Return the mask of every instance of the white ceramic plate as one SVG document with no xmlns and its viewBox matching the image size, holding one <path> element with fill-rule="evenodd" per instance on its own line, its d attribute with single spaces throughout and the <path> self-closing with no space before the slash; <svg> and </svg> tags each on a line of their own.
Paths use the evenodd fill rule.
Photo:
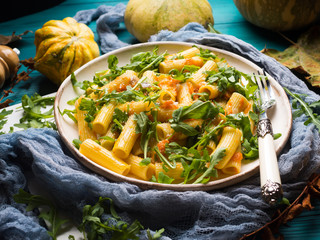
<svg viewBox="0 0 320 240">
<path fill-rule="evenodd" d="M 61 85 L 56 95 L 54 110 L 56 123 L 61 137 L 67 146 L 79 161 L 87 167 L 95 172 L 100 174 L 113 181 L 125 181 L 137 185 L 143 189 L 167 189 L 180 191 L 195 190 L 203 190 L 205 191 L 225 187 L 240 182 L 258 172 L 259 168 L 259 160 L 248 161 L 243 164 L 241 172 L 238 174 L 204 184 L 190 184 L 186 185 L 176 184 L 163 184 L 144 181 L 120 175 L 99 165 L 82 155 L 72 144 L 73 139 L 78 139 L 78 134 L 76 124 L 66 116 L 65 117 L 60 114 L 58 108 L 62 111 L 65 109 L 73 109 L 73 107 L 67 104 L 67 101 L 76 97 L 79 93 L 75 92 L 71 83 L 70 75 Z M 159 47 L 159 53 L 166 51 L 169 53 L 174 53 L 189 48 L 195 44 L 178 42 L 155 42 L 149 43 L 137 44 L 116 50 L 101 56 L 91 61 L 80 68 L 75 73 L 77 81 L 92 80 L 94 73 L 98 71 L 105 70 L 108 66 L 107 60 L 110 55 L 117 55 L 120 67 L 128 63 L 132 55 L 139 52 L 153 50 L 155 46 Z M 277 105 L 272 110 L 269 115 L 273 125 L 274 133 L 282 133 L 281 137 L 275 141 L 275 146 L 278 155 L 289 138 L 292 124 L 292 118 L 290 105 L 284 90 L 274 79 L 269 76 L 273 88 L 276 96 Z M 227 51 L 200 45 L 198 47 L 211 50 L 227 60 L 229 64 L 233 66 L 237 69 L 245 73 L 251 73 L 256 72 L 261 69 L 256 65 L 242 57 Z"/>
</svg>

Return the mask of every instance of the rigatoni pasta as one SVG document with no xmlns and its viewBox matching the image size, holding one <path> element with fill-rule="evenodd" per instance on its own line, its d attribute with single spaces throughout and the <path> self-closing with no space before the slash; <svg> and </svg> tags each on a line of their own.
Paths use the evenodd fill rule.
<svg viewBox="0 0 320 240">
<path fill-rule="evenodd" d="M 255 94 L 256 84 L 251 80 L 251 76 L 237 70 L 213 52 L 195 46 L 184 51 L 171 54 L 158 54 L 156 49 L 149 52 L 138 53 L 131 58 L 129 64 L 121 67 L 117 66 L 116 56 L 110 56 L 109 63 L 109 68 L 96 75 L 93 83 L 88 85 L 84 95 L 75 102 L 75 115 L 79 131 L 79 138 L 81 142 L 79 151 L 94 162 L 119 174 L 126 175 L 142 180 L 171 184 L 202 184 L 219 179 L 219 172 L 230 175 L 239 173 L 241 169 L 242 159 L 257 159 L 257 142 L 254 133 L 256 108 L 254 103 L 258 100 Z"/>
</svg>

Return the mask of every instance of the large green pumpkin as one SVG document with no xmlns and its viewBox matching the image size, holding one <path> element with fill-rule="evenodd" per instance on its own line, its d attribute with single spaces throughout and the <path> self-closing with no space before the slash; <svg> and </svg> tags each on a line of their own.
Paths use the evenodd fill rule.
<svg viewBox="0 0 320 240">
<path fill-rule="evenodd" d="M 281 31 L 294 30 L 304 27 L 310 24 L 318 18 L 320 11 L 320 0 L 234 0 L 234 2 L 239 11 L 245 19 L 257 26 L 268 29 L 277 31 Z"/>
<path fill-rule="evenodd" d="M 211 6 L 207 0 L 134 0 L 130 0 L 126 8 L 124 19 L 127 30 L 141 42 L 145 42 L 149 39 L 151 35 L 158 33 L 161 30 L 166 29 L 172 31 L 176 31 L 188 23 L 193 22 L 197 22 L 201 24 L 205 27 L 214 23 Z"/>
</svg>

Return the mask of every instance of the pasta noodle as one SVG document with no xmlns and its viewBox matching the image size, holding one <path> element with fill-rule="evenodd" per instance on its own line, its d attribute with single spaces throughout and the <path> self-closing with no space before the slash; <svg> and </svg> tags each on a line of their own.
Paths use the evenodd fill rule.
<svg viewBox="0 0 320 240">
<path fill-rule="evenodd" d="M 113 124 L 111 124 L 108 129 L 105 135 L 104 136 L 104 137 L 108 137 L 112 139 L 113 140 L 108 139 L 104 139 L 100 140 L 101 146 L 102 146 L 107 149 L 111 151 L 114 145 L 115 141 L 117 137 L 117 134 L 116 133 L 112 131 L 112 128 Z"/>
<path fill-rule="evenodd" d="M 177 97 L 178 103 L 182 106 L 187 106 L 192 104 L 193 102 L 193 100 L 191 96 L 193 91 L 193 87 L 191 83 L 189 82 L 185 82 L 187 83 L 182 83 L 179 87 Z"/>
<path fill-rule="evenodd" d="M 143 180 L 150 180 L 151 178 L 155 173 L 155 165 L 152 163 L 147 164 L 149 165 L 140 165 L 140 163 L 143 159 L 137 156 L 130 154 L 130 155 L 126 160 L 126 162 L 130 165 L 131 165 L 130 173 L 138 177 Z"/>
<path fill-rule="evenodd" d="M 112 120 L 114 110 L 116 106 L 115 105 L 115 104 L 110 103 L 112 104 L 105 105 L 102 107 L 92 123 L 92 127 L 95 132 L 99 134 L 105 134 Z"/>
<path fill-rule="evenodd" d="M 219 93 L 218 87 L 213 85 L 205 84 L 203 85 L 201 85 L 199 89 L 199 93 L 206 93 L 208 94 L 208 98 L 211 99 L 216 99 L 214 98 L 218 97 Z"/>
<path fill-rule="evenodd" d="M 229 161 L 223 169 L 222 167 L 222 172 L 226 174 L 232 175 L 240 173 L 241 169 L 241 160 L 243 159 L 243 155 L 242 155 L 240 147 L 239 146 L 236 152 L 235 152 Z"/>
<path fill-rule="evenodd" d="M 116 156 L 120 157 L 120 158 L 124 159 L 128 157 L 133 147 L 133 146 L 139 135 L 136 132 L 136 122 L 134 119 L 134 115 L 131 115 L 125 125 L 120 135 L 115 143 L 113 148 L 112 150 Z"/>
<path fill-rule="evenodd" d="M 216 62 L 212 60 L 209 60 L 189 79 L 188 80 L 196 86 L 199 86 L 200 83 L 205 81 L 208 74 L 207 71 L 211 71 L 217 68 L 217 64 Z"/>
<path fill-rule="evenodd" d="M 166 175 L 171 178 L 178 180 L 182 180 L 183 179 L 182 174 L 184 169 L 181 163 L 177 163 L 176 168 L 172 169 L 168 169 L 167 172 L 163 167 L 163 163 L 157 163 L 159 162 L 155 163 L 155 171 L 157 179 L 159 178 L 159 173 L 162 173 Z"/>
<path fill-rule="evenodd" d="M 226 153 L 222 160 L 215 166 L 217 169 L 221 169 L 225 167 L 240 144 L 240 140 L 242 135 L 242 133 L 239 129 L 231 127 L 225 127 L 223 130 L 221 138 L 216 148 L 216 150 L 221 148 L 225 148 L 226 149 Z"/>
<path fill-rule="evenodd" d="M 79 149 L 80 153 L 87 157 L 98 164 L 119 174 L 126 175 L 129 173 L 131 166 L 116 156 L 110 151 L 109 151 L 94 141 L 90 139 L 86 139 L 86 140 L 82 142 Z"/>
</svg>

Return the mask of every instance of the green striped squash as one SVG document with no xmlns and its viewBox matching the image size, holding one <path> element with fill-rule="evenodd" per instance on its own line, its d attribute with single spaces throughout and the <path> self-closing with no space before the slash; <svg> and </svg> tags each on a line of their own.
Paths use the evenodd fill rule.
<svg viewBox="0 0 320 240">
<path fill-rule="evenodd" d="M 145 42 L 149 39 L 151 35 L 155 34 L 162 30 L 166 29 L 172 31 L 176 31 L 190 22 L 197 22 L 201 24 L 205 27 L 214 23 L 211 6 L 207 0 L 134 0 L 130 0 L 126 8 L 124 19 L 127 30 L 141 42 Z"/>
<path fill-rule="evenodd" d="M 94 40 L 94 35 L 91 29 L 86 25 L 82 23 L 78 23 L 74 18 L 67 17 L 62 20 L 51 20 L 47 22 L 39 29 L 35 33 L 35 38 L 34 42 L 36 47 L 36 55 L 34 59 L 35 63 L 34 68 L 47 77 L 52 81 L 58 85 L 60 85 L 65 79 L 68 76 L 81 66 L 100 55 L 98 44 Z"/>
<path fill-rule="evenodd" d="M 295 30 L 306 26 L 310 24 L 316 20 L 319 16 L 320 10 L 320 0 L 233 0 L 236 6 L 244 18 L 253 24 L 260 27 L 272 30 L 279 31 Z"/>
</svg>

